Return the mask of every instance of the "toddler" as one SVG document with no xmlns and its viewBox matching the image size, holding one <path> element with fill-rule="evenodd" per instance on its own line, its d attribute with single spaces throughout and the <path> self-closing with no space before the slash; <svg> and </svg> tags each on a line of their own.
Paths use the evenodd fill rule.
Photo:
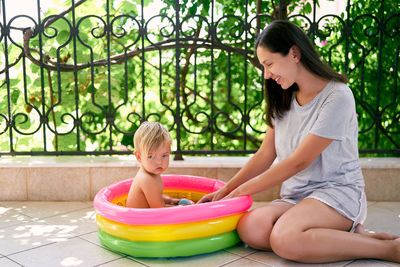
<svg viewBox="0 0 400 267">
<path fill-rule="evenodd" d="M 136 208 L 157 208 L 176 205 L 179 203 L 179 199 L 172 198 L 166 195 L 163 195 L 163 182 L 160 175 L 168 168 L 171 151 L 171 144 L 172 140 L 168 131 L 164 126 L 157 122 L 143 122 L 134 135 L 134 144 L 135 150 L 134 154 L 136 158 L 141 165 L 139 170 L 134 178 L 128 194 L 126 205 L 127 207 Z"/>
</svg>

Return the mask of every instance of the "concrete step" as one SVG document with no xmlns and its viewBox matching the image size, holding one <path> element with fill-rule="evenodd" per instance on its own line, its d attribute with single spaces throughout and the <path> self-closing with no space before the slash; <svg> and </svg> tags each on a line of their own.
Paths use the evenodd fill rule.
<svg viewBox="0 0 400 267">
<path fill-rule="evenodd" d="M 92 200 L 97 192 L 102 188 L 117 181 L 133 177 L 140 166 L 134 156 L 106 157 L 91 157 L 69 156 L 67 157 L 0 157 L 0 201 L 6 200 L 73 201 L 83 201 Z M 360 162 L 366 183 L 366 193 L 368 201 L 400 201 L 400 158 L 361 158 Z M 183 161 L 171 161 L 170 167 L 164 174 L 182 174 L 209 177 L 227 181 L 248 161 L 249 157 L 188 157 Z M 254 201 L 268 201 L 278 198 L 280 187 L 276 186 L 272 189 L 253 195 Z"/>
</svg>

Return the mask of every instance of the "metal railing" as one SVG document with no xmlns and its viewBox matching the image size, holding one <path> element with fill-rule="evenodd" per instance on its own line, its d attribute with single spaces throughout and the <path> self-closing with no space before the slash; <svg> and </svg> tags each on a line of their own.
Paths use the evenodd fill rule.
<svg viewBox="0 0 400 267">
<path fill-rule="evenodd" d="M 148 17 L 146 13 L 154 7 L 147 7 L 144 0 L 141 5 L 132 5 L 127 1 L 116 8 L 114 1 L 72 1 L 72 6 L 57 14 L 43 13 L 40 0 L 32 1 L 37 11 L 35 16 L 22 14 L 11 17 L 7 16 L 8 1 L 1 0 L 1 32 L 0 41 L 2 45 L 0 97 L 0 155 L 111 155 L 132 153 L 132 136 L 143 120 L 158 120 L 168 127 L 174 139 L 174 152 L 178 160 L 185 154 L 227 154 L 234 155 L 254 153 L 260 144 L 266 128 L 264 121 L 263 80 L 260 66 L 254 55 L 254 37 L 273 19 L 288 19 L 305 29 L 324 58 L 338 71 L 346 73 L 356 99 L 360 130 L 360 153 L 400 155 L 400 109 L 398 89 L 399 67 L 399 35 L 400 15 L 390 2 L 379 1 L 374 7 L 378 12 L 358 14 L 356 5 L 349 1 L 343 16 L 331 14 L 316 18 L 316 0 L 300 7 L 300 13 L 289 13 L 289 1 L 247 1 L 229 13 L 223 5 L 210 1 L 209 6 L 175 0 L 173 6 L 167 6 Z"/>
</svg>

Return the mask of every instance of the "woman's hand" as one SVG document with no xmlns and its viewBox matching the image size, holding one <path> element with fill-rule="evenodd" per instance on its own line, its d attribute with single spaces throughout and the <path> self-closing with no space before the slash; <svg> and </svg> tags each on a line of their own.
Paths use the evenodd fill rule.
<svg viewBox="0 0 400 267">
<path fill-rule="evenodd" d="M 217 191 L 216 191 L 214 192 L 213 192 L 203 196 L 197 203 L 201 203 L 212 202 L 215 195 L 216 195 Z"/>
<path fill-rule="evenodd" d="M 239 186 L 238 188 L 230 192 L 229 194 L 222 198 L 222 199 L 226 199 L 238 197 L 243 195 L 245 194 L 240 193 Z"/>
<path fill-rule="evenodd" d="M 222 187 L 222 188 L 216 191 L 203 196 L 197 203 L 200 203 L 211 202 L 219 200 L 223 198 L 229 193 L 226 188 L 227 187 Z"/>
</svg>

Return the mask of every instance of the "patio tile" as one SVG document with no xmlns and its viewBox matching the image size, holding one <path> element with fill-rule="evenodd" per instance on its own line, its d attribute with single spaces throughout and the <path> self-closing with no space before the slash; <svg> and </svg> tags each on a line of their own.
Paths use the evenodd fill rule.
<svg viewBox="0 0 400 267">
<path fill-rule="evenodd" d="M 7 227 L 0 227 L 0 253 L 7 255 L 18 252 L 49 244 L 49 243 L 66 241 L 72 237 L 97 230 L 95 219 L 95 212 L 91 206 L 91 202 L 11 202 L 4 205 L 10 208 L 2 208 L 6 211 L 7 217 L 1 220 L 0 224 Z M 15 218 L 20 219 L 20 223 L 11 222 Z M 27 216 L 21 213 L 27 213 L 31 216 Z M 63 211 L 68 213 L 61 214 Z M 45 219 L 40 220 L 41 216 Z M 35 217 L 32 219 L 28 218 Z M 51 215 L 58 214 L 54 216 Z"/>
<path fill-rule="evenodd" d="M 243 257 L 254 253 L 258 250 L 253 249 L 249 247 L 245 244 L 241 242 L 240 243 L 230 248 L 225 249 L 225 251 L 238 255 Z"/>
<path fill-rule="evenodd" d="M 400 264 L 398 263 L 390 262 L 386 261 L 372 260 L 370 261 L 375 262 L 381 263 L 387 266 L 394 267 L 400 267 Z"/>
<path fill-rule="evenodd" d="M 372 205 L 375 207 L 378 207 L 384 209 L 400 214 L 400 202 L 376 202 Z"/>
<path fill-rule="evenodd" d="M 400 235 L 400 202 L 390 203 L 392 202 L 379 202 L 368 207 L 368 211 L 367 218 L 364 224 L 365 229 L 375 232 L 387 232 L 387 233 Z"/>
<path fill-rule="evenodd" d="M 9 259 L 4 257 L 2 259 L 0 256 L 0 266 L 5 267 L 19 267 L 22 266 Z"/>
<path fill-rule="evenodd" d="M 125 266 L 134 267 L 139 267 L 148 266 L 137 262 L 130 258 L 121 258 L 116 260 L 115 260 L 98 265 L 96 266 L 107 267 L 127 267 Z"/>
<path fill-rule="evenodd" d="M 122 256 L 105 249 L 79 238 L 74 238 L 64 242 L 55 243 L 29 250 L 9 256 L 8 257 L 24 266 L 34 267 L 53 266 L 94 266 L 120 258 Z"/>
<path fill-rule="evenodd" d="M 40 219 L 60 214 L 67 213 L 73 211 L 92 207 L 93 205 L 91 201 L 29 201 L 10 201 L 8 202 L 4 201 L 0 203 L 0 207 L 11 209 L 24 215 L 34 218 Z"/>
<path fill-rule="evenodd" d="M 42 221 L 37 220 L 37 221 L 28 222 L 13 226 L 2 228 L 0 230 L 0 254 L 7 255 L 18 252 L 49 244 L 49 243 L 66 241 L 69 238 L 73 236 L 71 232 L 74 228 L 69 226 L 49 225 Z"/>
<path fill-rule="evenodd" d="M 97 230 L 97 226 L 95 218 L 95 212 L 92 207 L 80 210 L 71 212 L 50 217 L 43 219 L 43 221 L 50 225 L 59 226 L 57 227 L 63 228 L 70 229 L 70 234 L 75 236 L 84 234 L 92 232 Z"/>
<path fill-rule="evenodd" d="M 239 256 L 222 250 L 213 253 L 194 256 L 189 257 L 173 258 L 135 258 L 136 261 L 140 262 L 152 267 L 165 266 L 181 267 L 185 267 L 190 266 L 190 267 L 219 266 L 228 262 L 232 262 L 233 261 L 242 258 Z"/>
<path fill-rule="evenodd" d="M 347 264 L 351 262 L 352 261 L 343 261 L 331 263 L 321 264 L 307 264 L 299 263 L 292 261 L 286 260 L 278 256 L 272 252 L 262 252 L 260 251 L 255 253 L 245 257 L 245 258 L 257 261 L 266 264 L 273 266 L 291 267 L 297 266 L 295 267 L 305 266 L 309 266 L 311 265 L 317 267 L 321 266 L 326 267 L 337 267 L 346 266 Z"/>
<path fill-rule="evenodd" d="M 32 218 L 28 216 L 26 216 L 16 211 L 11 208 L 9 208 L 1 206 L 1 202 L 0 204 L 0 228 L 2 228 L 22 223 L 27 222 L 32 220 Z"/>
<path fill-rule="evenodd" d="M 251 260 L 246 258 L 241 258 L 241 259 L 234 261 L 220 266 L 229 267 L 245 266 L 248 267 L 261 267 L 272 266 L 270 265 L 256 261 Z"/>
<path fill-rule="evenodd" d="M 0 266 L 97 266 L 149 266 L 153 267 L 162 266 L 188 266 L 192 267 L 201 266 L 226 266 L 230 267 L 239 266 L 286 266 L 290 267 L 311 266 L 324 267 L 357 266 L 400 267 L 400 264 L 376 260 L 366 260 L 346 261 L 324 264 L 303 264 L 285 260 L 273 253 L 254 250 L 241 243 L 231 248 L 209 254 L 179 258 L 132 258 L 109 250 L 101 245 L 97 235 L 97 226 L 95 222 L 95 214 L 91 201 L 75 202 L 60 202 L 14 201 L 8 202 L 2 201 L 0 205 Z M 378 231 L 398 229 L 400 209 L 400 202 L 369 202 L 368 208 L 369 212 L 366 224 L 370 230 Z M 252 208 L 264 205 L 269 202 L 254 202 Z"/>
<path fill-rule="evenodd" d="M 85 234 L 79 236 L 80 238 L 88 241 L 99 246 L 103 246 L 100 242 L 99 238 L 98 237 L 98 233 L 97 228 L 95 231 Z"/>
<path fill-rule="evenodd" d="M 400 266 L 400 264 L 398 264 L 390 262 L 375 260 L 370 260 L 364 259 L 366 260 L 357 260 L 353 262 L 348 265 L 345 266 L 348 267 L 362 267 L 366 266 L 371 267 L 389 267 Z"/>
</svg>

